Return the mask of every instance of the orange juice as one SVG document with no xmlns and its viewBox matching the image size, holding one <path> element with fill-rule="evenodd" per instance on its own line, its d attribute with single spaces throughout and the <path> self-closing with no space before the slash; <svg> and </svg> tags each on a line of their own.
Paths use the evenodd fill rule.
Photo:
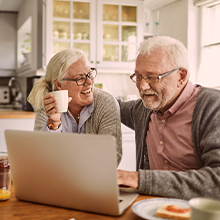
<svg viewBox="0 0 220 220">
<path fill-rule="evenodd" d="M 11 192 L 9 190 L 1 189 L 0 190 L 0 200 L 6 200 L 10 198 L 10 196 Z"/>
<path fill-rule="evenodd" d="M 11 182 L 11 178 L 10 165 L 8 159 L 7 154 L 3 153 L 0 153 L 0 200 L 5 200 L 9 199 L 11 192 L 10 194 Z"/>
</svg>

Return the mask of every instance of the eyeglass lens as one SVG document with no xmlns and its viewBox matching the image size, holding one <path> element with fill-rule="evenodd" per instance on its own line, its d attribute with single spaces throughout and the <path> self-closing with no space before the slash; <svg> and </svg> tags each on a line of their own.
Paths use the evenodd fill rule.
<svg viewBox="0 0 220 220">
<path fill-rule="evenodd" d="M 151 76 L 145 77 L 133 75 L 132 78 L 132 80 L 136 83 L 141 83 L 142 79 L 143 79 L 149 83 L 156 83 L 158 80 L 159 79 L 155 76 Z"/>
<path fill-rule="evenodd" d="M 89 73 L 78 78 L 76 82 L 77 82 L 78 85 L 82 85 L 86 83 L 87 79 L 88 76 L 92 81 L 95 77 L 96 75 L 96 70 L 94 69 L 89 72 Z"/>
</svg>

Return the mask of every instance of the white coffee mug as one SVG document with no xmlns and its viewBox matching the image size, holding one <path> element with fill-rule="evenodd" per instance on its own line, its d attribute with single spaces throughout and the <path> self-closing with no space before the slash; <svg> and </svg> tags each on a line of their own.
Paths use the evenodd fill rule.
<svg viewBox="0 0 220 220">
<path fill-rule="evenodd" d="M 189 201 L 189 204 L 191 208 L 191 220 L 220 220 L 220 201 L 215 200 L 206 198 L 194 198 Z"/>
<path fill-rule="evenodd" d="M 51 92 L 56 99 L 57 103 L 58 112 L 60 112 L 58 113 L 67 112 L 68 108 L 68 90 L 59 90 Z"/>
</svg>

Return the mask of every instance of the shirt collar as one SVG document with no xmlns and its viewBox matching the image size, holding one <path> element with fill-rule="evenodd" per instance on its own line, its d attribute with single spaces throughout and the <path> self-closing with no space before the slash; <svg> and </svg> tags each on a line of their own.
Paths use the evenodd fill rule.
<svg viewBox="0 0 220 220">
<path fill-rule="evenodd" d="M 91 116 L 92 111 L 93 113 L 94 107 L 94 98 L 93 101 L 90 105 L 85 106 L 83 109 L 85 109 L 85 111 L 89 111 L 88 112 Z"/>
<path fill-rule="evenodd" d="M 185 87 L 176 101 L 164 114 L 169 115 L 173 115 L 185 102 L 189 99 L 193 92 L 194 87 L 192 82 L 188 81 Z M 156 115 L 161 114 L 160 111 L 153 110 L 153 113 L 158 114 Z"/>
<path fill-rule="evenodd" d="M 90 105 L 84 106 L 81 112 L 80 113 L 80 118 L 78 128 L 79 131 L 81 128 L 86 122 L 91 115 L 92 111 L 93 113 L 94 107 L 94 99 L 93 101 Z"/>
<path fill-rule="evenodd" d="M 188 81 L 185 87 L 176 101 L 170 108 L 171 109 L 166 110 L 168 111 L 173 115 L 186 101 L 190 98 L 193 92 L 193 87 L 194 89 L 193 83 L 192 83 L 189 81 Z"/>
</svg>

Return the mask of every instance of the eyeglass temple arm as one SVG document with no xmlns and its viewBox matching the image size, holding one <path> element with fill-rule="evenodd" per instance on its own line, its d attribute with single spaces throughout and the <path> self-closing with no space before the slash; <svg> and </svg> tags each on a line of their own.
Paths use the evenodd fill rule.
<svg viewBox="0 0 220 220">
<path fill-rule="evenodd" d="M 75 79 L 63 78 L 63 80 L 68 81 L 77 81 Z"/>
<path fill-rule="evenodd" d="M 181 68 L 177 68 L 164 74 L 160 76 L 158 76 L 158 79 L 160 79 L 166 76 L 179 69 Z"/>
</svg>

